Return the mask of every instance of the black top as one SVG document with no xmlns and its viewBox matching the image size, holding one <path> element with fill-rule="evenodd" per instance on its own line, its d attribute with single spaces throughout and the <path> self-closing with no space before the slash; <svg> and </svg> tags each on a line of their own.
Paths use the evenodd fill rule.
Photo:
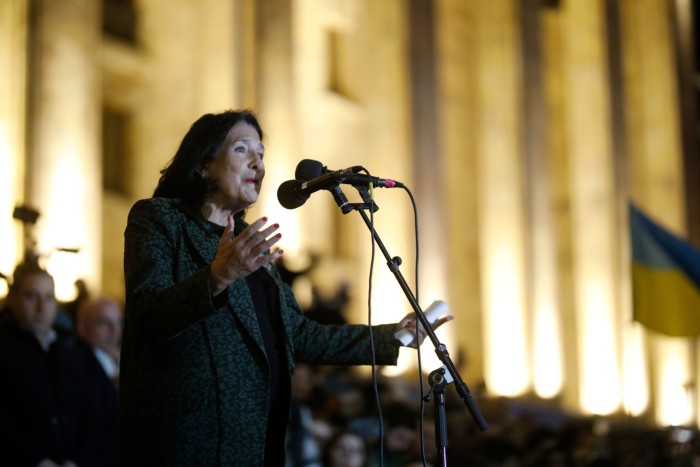
<svg viewBox="0 0 700 467">
<path fill-rule="evenodd" d="M 261 268 L 245 278 L 250 289 L 262 335 L 270 371 L 269 414 L 267 424 L 265 466 L 284 466 L 284 442 L 289 413 L 291 384 L 286 365 L 285 340 L 283 326 L 279 309 L 276 288 L 270 277 Z"/>
<path fill-rule="evenodd" d="M 271 277 L 265 272 L 264 268 L 260 268 L 245 278 L 251 294 L 263 340 L 269 368 L 269 411 L 266 434 L 265 465 L 271 467 L 283 466 L 285 457 L 285 437 L 290 407 L 291 384 L 287 367 L 285 344 L 285 334 L 279 305 L 277 288 Z M 223 235 L 224 227 L 216 224 L 209 223 L 219 236 Z"/>
</svg>

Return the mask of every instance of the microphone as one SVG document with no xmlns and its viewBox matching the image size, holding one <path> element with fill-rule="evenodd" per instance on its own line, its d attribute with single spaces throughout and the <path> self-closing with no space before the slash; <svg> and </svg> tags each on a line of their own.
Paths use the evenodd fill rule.
<svg viewBox="0 0 700 467">
<path fill-rule="evenodd" d="M 317 161 L 308 159 L 303 159 L 297 166 L 295 173 L 295 179 L 304 181 L 311 180 L 329 172 L 323 164 Z M 347 198 L 339 185 L 337 184 L 327 189 L 332 195 L 336 203 L 344 214 L 348 213 L 353 209 Z M 354 166 L 346 170 L 352 171 L 354 173 L 362 170 L 362 166 Z"/>
<path fill-rule="evenodd" d="M 301 188 L 302 182 L 298 180 L 289 180 L 284 182 L 278 187 L 277 194 L 278 200 L 282 206 L 288 209 L 295 209 L 303 205 L 310 196 L 310 194 L 303 192 Z"/>
<path fill-rule="evenodd" d="M 317 161 L 305 159 L 298 164 L 295 175 L 298 179 L 285 181 L 279 187 L 277 193 L 280 204 L 287 209 L 294 209 L 304 204 L 311 194 L 322 189 L 330 190 L 335 193 L 334 189 L 340 184 L 349 184 L 355 186 L 367 186 L 371 183 L 377 187 L 391 188 L 396 187 L 405 187 L 402 183 L 387 179 L 355 173 L 363 169 L 360 165 L 341 170 L 331 171 Z"/>
<path fill-rule="evenodd" d="M 331 172 L 328 168 L 318 161 L 308 159 L 304 159 L 298 165 L 295 174 L 295 178 L 299 180 L 309 180 L 317 177 L 323 174 Z M 330 190 L 336 202 L 344 214 L 350 212 L 354 207 L 348 203 L 348 201 L 338 184 Z M 354 187 L 358 192 L 366 205 L 371 207 L 372 212 L 376 212 L 379 208 L 372 198 L 368 185 L 355 185 Z M 348 170 L 356 173 L 365 169 L 361 166 L 351 166 Z"/>
<path fill-rule="evenodd" d="M 315 160 L 308 159 L 304 159 L 298 163 L 295 172 L 295 179 L 303 181 L 308 181 L 333 171 L 329 169 L 320 162 Z M 353 173 L 357 173 L 363 170 L 363 166 L 353 166 L 345 170 Z"/>
<path fill-rule="evenodd" d="M 404 188 L 403 184 L 394 180 L 381 178 L 357 173 L 365 169 L 361 166 L 352 166 L 348 168 L 334 171 L 329 169 L 320 162 L 309 159 L 303 159 L 297 166 L 295 173 L 295 179 L 311 183 L 316 179 L 323 179 L 325 184 L 327 180 L 333 180 L 338 184 L 347 184 L 355 186 L 368 186 L 371 182 L 375 187 L 388 188 Z M 324 176 L 330 176 L 326 180 Z M 322 187 L 321 189 L 325 189 L 328 187 Z"/>
</svg>

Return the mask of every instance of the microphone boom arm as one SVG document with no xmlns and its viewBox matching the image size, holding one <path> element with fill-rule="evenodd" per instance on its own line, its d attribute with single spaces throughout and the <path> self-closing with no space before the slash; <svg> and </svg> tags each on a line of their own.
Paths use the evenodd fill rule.
<svg viewBox="0 0 700 467">
<path fill-rule="evenodd" d="M 415 313 L 417 318 L 423 326 L 428 336 L 435 348 L 435 353 L 452 377 L 456 388 L 457 392 L 463 400 L 473 419 L 481 431 L 488 430 L 488 424 L 480 412 L 476 403 L 471 394 L 469 389 L 460 376 L 455 366 L 450 357 L 446 346 L 439 341 L 428 320 L 420 307 L 399 268 L 401 261 L 400 257 L 391 257 L 378 234 L 374 228 L 367 214 L 364 210 L 362 205 L 350 205 L 360 213 L 365 223 L 370 230 L 374 240 L 387 261 L 387 266 L 394 275 Z"/>
</svg>

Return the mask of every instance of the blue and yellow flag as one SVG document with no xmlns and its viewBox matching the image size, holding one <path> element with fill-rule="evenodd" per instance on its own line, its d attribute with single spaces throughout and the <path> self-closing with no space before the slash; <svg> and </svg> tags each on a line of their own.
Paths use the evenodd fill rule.
<svg viewBox="0 0 700 467">
<path fill-rule="evenodd" d="M 630 204 L 630 224 L 632 247 L 632 263 L 633 313 L 634 319 L 652 331 L 675 337 L 688 337 L 700 335 L 700 252 L 689 243 L 663 228 L 634 206 Z"/>
</svg>

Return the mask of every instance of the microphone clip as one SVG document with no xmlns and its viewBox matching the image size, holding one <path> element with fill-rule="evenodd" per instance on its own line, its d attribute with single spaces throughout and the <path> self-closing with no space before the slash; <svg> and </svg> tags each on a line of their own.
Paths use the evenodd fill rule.
<svg viewBox="0 0 700 467">
<path fill-rule="evenodd" d="M 372 196 L 368 187 L 364 185 L 359 185 L 355 187 L 363 200 L 362 209 L 371 209 L 373 213 L 378 211 L 379 208 L 375 202 Z"/>
</svg>

